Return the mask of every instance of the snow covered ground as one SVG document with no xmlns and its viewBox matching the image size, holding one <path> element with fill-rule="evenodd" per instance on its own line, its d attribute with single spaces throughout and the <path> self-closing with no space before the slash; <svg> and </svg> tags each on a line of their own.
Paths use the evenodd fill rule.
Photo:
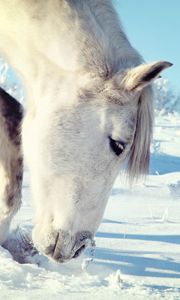
<svg viewBox="0 0 180 300">
<path fill-rule="evenodd" d="M 104 299 L 137 299 L 153 299 L 180 299 L 180 120 L 178 116 L 170 115 L 165 117 L 159 116 L 156 120 L 155 133 L 152 148 L 150 174 L 145 182 L 139 182 L 131 190 L 122 180 L 122 174 L 117 178 L 101 225 L 96 236 L 96 250 L 90 249 L 81 258 L 67 264 L 59 265 L 38 254 L 29 258 L 21 238 L 22 232 L 29 231 L 32 225 L 32 211 L 29 192 L 28 179 L 24 179 L 23 196 L 23 206 L 13 222 L 13 229 L 20 223 L 20 229 L 10 236 L 13 242 L 9 241 L 6 245 L 10 251 L 0 248 L 0 299 L 16 300 L 23 299 L 51 300 L 62 299 Z M 22 256 L 17 258 L 15 250 L 21 240 Z M 27 262 L 22 265 L 14 259 Z"/>
</svg>

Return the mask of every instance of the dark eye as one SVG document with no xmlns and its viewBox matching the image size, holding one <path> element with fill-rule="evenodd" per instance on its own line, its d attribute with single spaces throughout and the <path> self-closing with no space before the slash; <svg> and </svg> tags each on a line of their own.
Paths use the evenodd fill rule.
<svg viewBox="0 0 180 300">
<path fill-rule="evenodd" d="M 124 151 L 125 147 L 126 146 L 124 142 L 120 141 L 114 140 L 110 137 L 109 138 L 110 146 L 114 153 L 118 156 Z"/>
</svg>

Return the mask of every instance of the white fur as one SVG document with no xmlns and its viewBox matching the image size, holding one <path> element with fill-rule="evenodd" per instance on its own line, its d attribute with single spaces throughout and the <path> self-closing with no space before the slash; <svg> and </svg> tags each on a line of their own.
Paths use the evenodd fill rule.
<svg viewBox="0 0 180 300">
<path fill-rule="evenodd" d="M 66 1 L 62 0 L 31 1 L 27 0 L 7 0 L 0 2 L 0 49 L 2 54 L 16 70 L 20 76 L 26 91 L 27 97 L 26 115 L 24 119 L 22 131 L 23 141 L 23 151 L 30 170 L 33 196 L 35 208 L 35 227 L 33 237 L 36 246 L 47 254 L 49 246 L 55 247 L 57 235 L 65 231 L 69 235 L 68 245 L 61 235 L 61 241 L 58 251 L 64 253 L 62 260 L 70 258 L 76 235 L 80 232 L 89 232 L 94 235 L 99 225 L 114 181 L 119 171 L 121 165 L 130 152 L 138 122 L 137 115 L 142 122 L 138 128 L 144 127 L 142 139 L 147 135 L 145 146 L 145 150 L 149 151 L 152 122 L 152 92 L 147 92 L 148 96 L 143 96 L 144 100 L 139 102 L 142 92 L 146 95 L 144 87 L 132 91 L 122 84 L 126 81 L 127 72 L 123 72 L 140 64 L 142 60 L 139 54 L 132 47 L 126 37 L 116 14 L 109 0 Z M 109 146 L 109 135 L 115 140 L 122 140 L 128 144 L 124 152 L 118 158 Z M 136 78 L 141 79 L 148 70 L 142 67 L 137 76 L 132 77 L 134 87 Z M 143 149 L 137 146 L 132 155 L 137 156 L 136 163 L 141 156 Z M 135 162 L 133 167 L 141 170 Z"/>
</svg>

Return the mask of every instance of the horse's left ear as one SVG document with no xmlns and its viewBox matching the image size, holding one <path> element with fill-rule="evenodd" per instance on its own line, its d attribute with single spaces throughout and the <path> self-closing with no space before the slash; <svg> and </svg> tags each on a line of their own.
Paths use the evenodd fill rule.
<svg viewBox="0 0 180 300">
<path fill-rule="evenodd" d="M 130 91 L 137 90 L 142 90 L 145 86 L 149 85 L 152 81 L 158 77 L 161 72 L 162 71 L 167 68 L 172 66 L 173 64 L 169 62 L 165 61 L 159 61 L 155 62 L 146 64 L 142 64 L 138 66 L 128 70 L 123 78 L 121 83 L 125 89 L 129 90 Z"/>
</svg>

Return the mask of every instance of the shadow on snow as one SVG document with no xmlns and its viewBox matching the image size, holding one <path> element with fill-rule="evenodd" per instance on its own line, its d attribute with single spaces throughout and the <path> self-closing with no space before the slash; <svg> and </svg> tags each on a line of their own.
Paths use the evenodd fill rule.
<svg viewBox="0 0 180 300">
<path fill-rule="evenodd" d="M 97 248 L 95 256 L 95 263 L 102 266 L 105 266 L 113 270 L 120 269 L 123 274 L 142 276 L 169 278 L 180 278 L 180 263 L 169 260 L 171 259 L 164 260 L 159 258 L 155 258 L 147 257 L 147 255 L 152 255 L 152 252 L 134 251 L 136 252 L 130 251 L 120 251 L 103 248 Z M 154 255 L 158 254 L 154 251 Z"/>
<path fill-rule="evenodd" d="M 120 269 L 122 273 L 130 275 L 143 276 L 157 277 L 176 278 L 180 278 L 180 262 L 176 262 L 169 258 L 168 259 L 164 259 L 149 257 L 147 256 L 156 255 L 156 256 L 162 254 L 157 252 L 137 251 L 120 251 L 111 249 L 101 248 L 96 248 L 95 259 L 96 264 L 107 267 L 114 270 Z M 180 244 L 180 236 L 176 235 L 149 235 L 123 234 L 113 233 L 97 232 L 96 237 L 111 239 L 123 239 L 139 240 L 161 242 L 172 244 Z"/>
<path fill-rule="evenodd" d="M 180 157 L 174 156 L 169 155 L 161 153 L 154 153 L 151 155 L 150 162 L 150 170 L 149 174 L 152 175 L 156 174 L 158 172 L 160 175 L 173 172 L 180 172 Z"/>
<path fill-rule="evenodd" d="M 150 241 L 161 242 L 177 244 L 180 244 L 180 235 L 152 235 L 128 234 L 111 233 L 107 232 L 98 232 L 96 235 L 96 237 L 106 238 L 111 239 L 109 238 L 118 239 L 124 239 L 141 240 Z"/>
</svg>

